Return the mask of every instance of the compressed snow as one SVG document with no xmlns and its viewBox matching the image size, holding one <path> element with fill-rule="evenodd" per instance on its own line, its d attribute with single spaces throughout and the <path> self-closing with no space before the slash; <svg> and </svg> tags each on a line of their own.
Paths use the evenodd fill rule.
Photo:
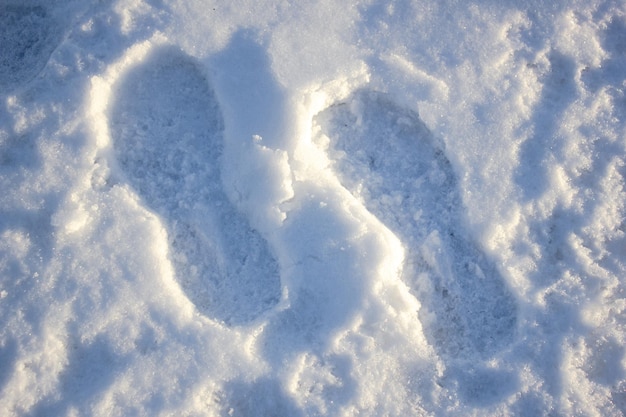
<svg viewBox="0 0 626 417">
<path fill-rule="evenodd" d="M 554 415 L 621 416 L 626 409 L 626 218 L 626 8 L 621 1 L 428 2 L 406 1 L 315 2 L 130 0 L 42 2 L 9 0 L 0 9 L 0 416 L 358 416 L 550 416 Z"/>
</svg>

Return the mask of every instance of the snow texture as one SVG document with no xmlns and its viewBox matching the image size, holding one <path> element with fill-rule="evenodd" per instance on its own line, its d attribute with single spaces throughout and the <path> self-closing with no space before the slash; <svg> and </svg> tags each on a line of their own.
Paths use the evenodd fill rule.
<svg viewBox="0 0 626 417">
<path fill-rule="evenodd" d="M 228 324 L 244 323 L 254 319 L 279 301 L 281 292 L 278 265 L 265 241 L 229 201 L 222 188 L 220 174 L 220 160 L 223 144 L 223 121 L 215 96 L 194 60 L 172 47 L 164 47 L 151 52 L 139 68 L 132 68 L 114 88 L 113 101 L 109 110 L 116 157 L 129 182 L 143 199 L 165 222 L 170 246 L 170 256 L 177 277 L 182 287 L 199 310 Z"/>
<path fill-rule="evenodd" d="M 619 0 L 565 1 L 339 1 L 87 0 L 4 0 L 0 6 L 0 416 L 621 416 L 626 410 L 626 8 Z"/>
</svg>

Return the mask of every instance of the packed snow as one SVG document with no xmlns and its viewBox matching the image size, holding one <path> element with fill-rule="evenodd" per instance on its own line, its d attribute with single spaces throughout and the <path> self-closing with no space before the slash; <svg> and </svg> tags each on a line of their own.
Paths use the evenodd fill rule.
<svg viewBox="0 0 626 417">
<path fill-rule="evenodd" d="M 57 0 L 1 0 L 0 9 L 0 416 L 622 416 L 626 411 L 626 6 L 621 0 L 564 1 L 365 1 Z"/>
</svg>

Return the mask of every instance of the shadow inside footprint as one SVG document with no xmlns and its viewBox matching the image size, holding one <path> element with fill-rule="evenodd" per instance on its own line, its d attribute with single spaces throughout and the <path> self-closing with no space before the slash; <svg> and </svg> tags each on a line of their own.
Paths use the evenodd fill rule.
<svg viewBox="0 0 626 417">
<path fill-rule="evenodd" d="M 440 352 L 453 356 L 477 355 L 484 358 L 510 340 L 516 325 L 516 309 L 514 300 L 494 266 L 483 256 L 478 247 L 467 238 L 461 222 L 462 205 L 454 172 L 443 151 L 443 144 L 438 143 L 416 113 L 400 107 L 383 94 L 369 91 L 359 91 L 345 102 L 333 106 L 317 115 L 315 121 L 330 141 L 328 152 L 341 183 L 355 195 L 363 200 L 368 210 L 388 227 L 401 239 L 406 250 L 406 260 L 403 274 L 405 280 L 422 304 L 420 316 L 427 338 Z"/>
<path fill-rule="evenodd" d="M 168 231 L 171 259 L 178 280 L 190 299 L 204 314 L 230 325 L 244 324 L 256 318 L 279 301 L 281 289 L 277 263 L 266 242 L 231 203 L 224 192 L 220 175 L 220 160 L 223 144 L 223 123 L 220 110 L 214 94 L 197 62 L 176 47 L 158 47 L 139 65 L 130 71 L 115 89 L 110 114 L 110 124 L 116 156 L 131 185 L 143 199 L 146 205 L 161 217 Z"/>
<path fill-rule="evenodd" d="M 226 384 L 223 390 L 219 395 L 219 401 L 222 405 L 220 412 L 220 416 L 227 417 L 231 416 L 236 417 L 297 417 L 303 415 L 297 406 L 276 381 L 268 378 L 262 378 L 251 383 L 247 383 L 242 381 L 232 381 Z"/>
<path fill-rule="evenodd" d="M 467 404 L 479 407 L 487 407 L 501 402 L 512 394 L 519 391 L 519 384 L 518 375 L 514 372 L 486 367 L 470 365 L 464 363 L 461 368 L 451 367 L 446 370 L 446 374 L 440 384 L 450 385 L 450 388 L 458 392 L 461 399 Z"/>
<path fill-rule="evenodd" d="M 37 6 L 7 5 L 0 5 L 0 94 L 33 78 L 42 70 L 61 37 L 57 24 L 43 7 Z"/>
</svg>

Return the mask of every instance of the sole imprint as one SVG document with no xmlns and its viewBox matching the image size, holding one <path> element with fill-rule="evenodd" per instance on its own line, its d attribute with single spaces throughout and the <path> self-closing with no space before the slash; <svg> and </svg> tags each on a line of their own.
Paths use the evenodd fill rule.
<svg viewBox="0 0 626 417">
<path fill-rule="evenodd" d="M 150 209 L 159 215 L 167 228 L 171 259 L 177 279 L 192 302 L 206 315 L 230 325 L 245 324 L 257 318 L 279 301 L 281 290 L 278 265 L 266 242 L 231 203 L 224 192 L 220 175 L 220 160 L 223 144 L 223 121 L 216 98 L 197 62 L 175 47 L 158 47 L 140 64 L 125 75 L 116 88 L 110 114 L 110 125 L 116 157 L 129 182 Z"/>
<path fill-rule="evenodd" d="M 383 94 L 370 91 L 359 91 L 345 102 L 337 104 L 320 113 L 315 120 L 328 140 L 328 153 L 342 185 L 363 201 L 368 209 L 401 239 L 406 250 L 406 262 L 402 276 L 422 305 L 420 316 L 427 338 L 441 353 L 453 356 L 475 356 L 486 357 L 511 340 L 516 326 L 516 304 L 498 272 L 475 244 L 468 239 L 461 222 L 462 203 L 458 193 L 456 177 L 441 145 L 435 139 L 416 113 L 400 107 Z"/>
</svg>

